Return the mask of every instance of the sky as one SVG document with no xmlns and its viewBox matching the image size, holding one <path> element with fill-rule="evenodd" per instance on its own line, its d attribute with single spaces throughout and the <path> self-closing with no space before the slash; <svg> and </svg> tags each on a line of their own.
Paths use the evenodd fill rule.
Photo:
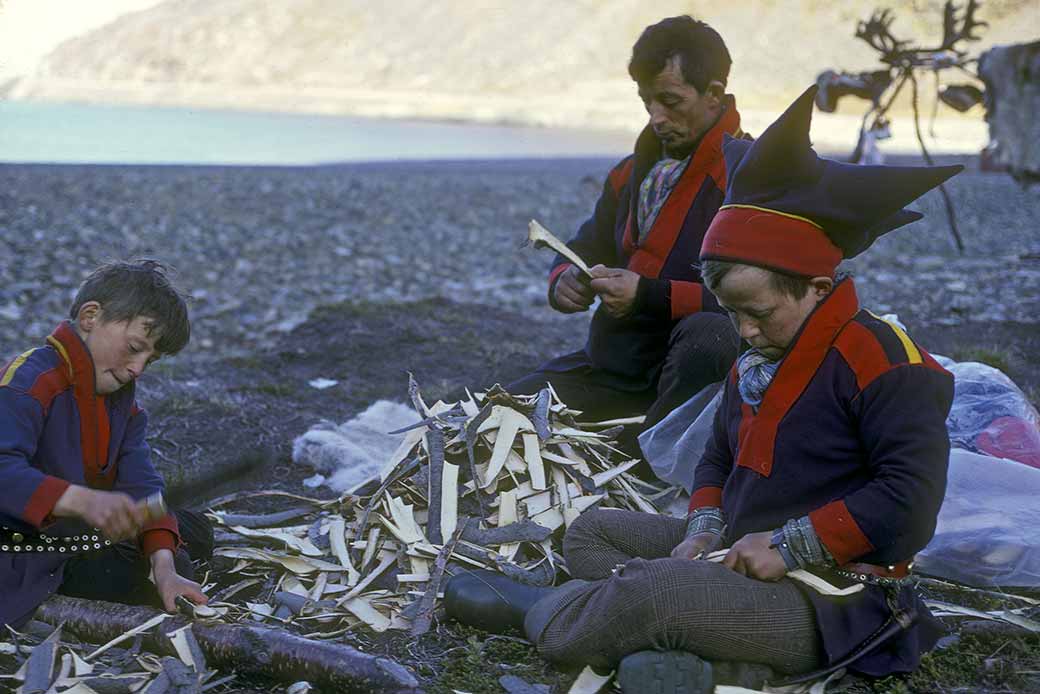
<svg viewBox="0 0 1040 694">
<path fill-rule="evenodd" d="M 89 31 L 113 20 L 124 13 L 146 9 L 158 4 L 162 0 L 0 0 L 0 81 L 29 73 L 38 61 L 63 41 Z"/>
</svg>

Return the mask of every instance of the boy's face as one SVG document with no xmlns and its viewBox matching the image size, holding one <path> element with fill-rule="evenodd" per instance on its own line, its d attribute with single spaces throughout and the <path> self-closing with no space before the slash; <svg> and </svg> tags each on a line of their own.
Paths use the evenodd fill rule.
<svg viewBox="0 0 1040 694">
<path fill-rule="evenodd" d="M 741 338 L 757 349 L 769 359 L 780 359 L 818 302 L 825 298 L 833 286 L 832 278 L 820 277 L 810 279 L 810 289 L 804 297 L 797 299 L 775 288 L 771 280 L 772 272 L 758 267 L 739 264 L 725 275 L 713 292 L 721 305 L 727 312 Z"/>
<path fill-rule="evenodd" d="M 103 309 L 95 302 L 88 302 L 83 305 L 75 322 L 77 330 L 91 355 L 95 369 L 96 392 L 100 395 L 107 395 L 115 392 L 141 375 L 147 367 L 161 356 L 155 349 L 157 334 L 148 335 L 153 322 L 152 318 L 138 316 L 129 321 L 111 322 L 104 320 Z"/>
</svg>

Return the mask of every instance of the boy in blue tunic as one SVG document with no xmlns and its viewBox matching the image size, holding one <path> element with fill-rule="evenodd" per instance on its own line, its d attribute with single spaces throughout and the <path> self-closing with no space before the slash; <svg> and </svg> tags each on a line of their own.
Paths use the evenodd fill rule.
<svg viewBox="0 0 1040 694">
<path fill-rule="evenodd" d="M 190 327 L 185 299 L 169 282 L 161 264 L 144 260 L 106 264 L 93 272 L 82 285 L 71 307 L 70 319 L 59 324 L 44 346 L 22 353 L 0 370 L 0 596 L 0 625 L 18 627 L 29 619 L 40 603 L 55 592 L 92 599 L 159 604 L 172 611 L 179 596 L 204 604 L 206 597 L 191 577 L 193 559 L 205 558 L 212 549 L 212 532 L 203 517 L 189 512 L 168 513 L 156 519 L 145 501 L 163 492 L 163 481 L 151 463 L 146 437 L 147 415 L 136 403 L 134 382 L 155 359 L 179 352 L 189 341 Z"/>
<path fill-rule="evenodd" d="M 686 520 L 618 510 L 594 510 L 580 516 L 566 532 L 563 551 L 574 580 L 552 589 L 519 588 L 497 575 L 476 573 L 454 577 L 445 590 L 449 615 L 487 627 L 520 626 L 543 655 L 555 661 L 616 669 L 623 692 L 709 692 L 728 679 L 716 663 L 731 660 L 760 665 L 758 687 L 766 673 L 813 678 L 842 667 L 874 677 L 912 670 L 936 641 L 940 627 L 916 594 L 909 577 L 911 561 L 931 538 L 945 489 L 949 444 L 945 422 L 953 396 L 953 378 L 899 328 L 860 308 L 852 280 L 835 275 L 839 261 L 864 251 L 878 236 L 921 217 L 902 208 L 960 168 L 858 167 L 818 158 L 808 142 L 814 88 L 808 91 L 755 142 L 730 139 L 724 147 L 728 175 L 726 198 L 706 233 L 700 254 L 705 281 L 750 347 L 728 376 L 712 437 L 696 470 L 689 513 Z M 797 570 L 812 572 L 838 588 L 857 591 L 844 597 L 827 596 L 787 576 Z M 729 549 L 720 564 L 701 559 L 716 548 Z"/>
</svg>

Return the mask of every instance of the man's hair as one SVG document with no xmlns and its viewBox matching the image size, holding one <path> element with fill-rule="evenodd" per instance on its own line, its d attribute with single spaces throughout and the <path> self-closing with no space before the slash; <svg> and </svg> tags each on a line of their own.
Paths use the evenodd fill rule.
<svg viewBox="0 0 1040 694">
<path fill-rule="evenodd" d="M 773 289 L 796 300 L 800 300 L 806 296 L 810 289 L 810 277 L 786 274 L 766 269 L 770 276 L 770 284 Z M 738 263 L 719 260 L 706 260 L 701 263 L 700 271 L 702 279 L 710 291 L 714 291 L 726 276 Z"/>
<path fill-rule="evenodd" d="M 732 61 L 722 37 L 710 25 L 686 15 L 667 18 L 646 28 L 634 45 L 628 71 L 633 80 L 640 84 L 650 83 L 662 72 L 671 58 L 678 56 L 684 80 L 703 94 L 712 80 L 717 80 L 726 85 Z"/>
<path fill-rule="evenodd" d="M 171 283 L 166 266 L 157 261 L 149 259 L 138 259 L 130 261 L 115 261 L 104 264 L 93 271 L 79 288 L 70 310 L 70 316 L 75 319 L 84 303 L 97 301 L 102 307 L 101 319 L 106 322 L 127 322 L 141 316 L 153 320 L 148 332 L 149 336 L 157 334 L 156 349 L 161 354 L 176 354 L 187 344 L 190 338 L 190 325 L 185 295 Z"/>
</svg>

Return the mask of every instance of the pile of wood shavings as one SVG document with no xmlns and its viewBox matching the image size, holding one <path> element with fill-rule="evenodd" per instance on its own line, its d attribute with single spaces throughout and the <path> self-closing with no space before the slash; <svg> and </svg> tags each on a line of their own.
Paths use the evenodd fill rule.
<svg viewBox="0 0 1040 694">
<path fill-rule="evenodd" d="M 324 501 L 277 492 L 253 493 L 291 498 L 297 506 L 278 513 L 248 515 L 224 510 L 240 494 L 213 504 L 209 516 L 219 525 L 216 555 L 236 562 L 230 572 L 244 578 L 216 594 L 205 616 L 231 622 L 249 618 L 277 625 L 293 625 L 310 638 L 332 638 L 359 628 L 380 632 L 405 629 L 418 636 L 429 629 L 445 577 L 470 568 L 492 569 L 532 585 L 552 585 L 566 568 L 560 552 L 563 530 L 581 513 L 597 505 L 658 513 L 655 503 L 670 500 L 676 489 L 647 483 L 630 474 L 637 462 L 617 449 L 614 438 L 631 419 L 580 425 L 573 419 L 581 413 L 566 407 L 549 387 L 532 396 L 512 396 L 497 386 L 459 402 L 426 405 L 413 380 L 408 391 L 422 421 L 405 431 L 404 440 L 383 468 L 379 478 L 336 500 Z M 257 594 L 253 601 L 231 602 L 236 594 Z"/>
</svg>

